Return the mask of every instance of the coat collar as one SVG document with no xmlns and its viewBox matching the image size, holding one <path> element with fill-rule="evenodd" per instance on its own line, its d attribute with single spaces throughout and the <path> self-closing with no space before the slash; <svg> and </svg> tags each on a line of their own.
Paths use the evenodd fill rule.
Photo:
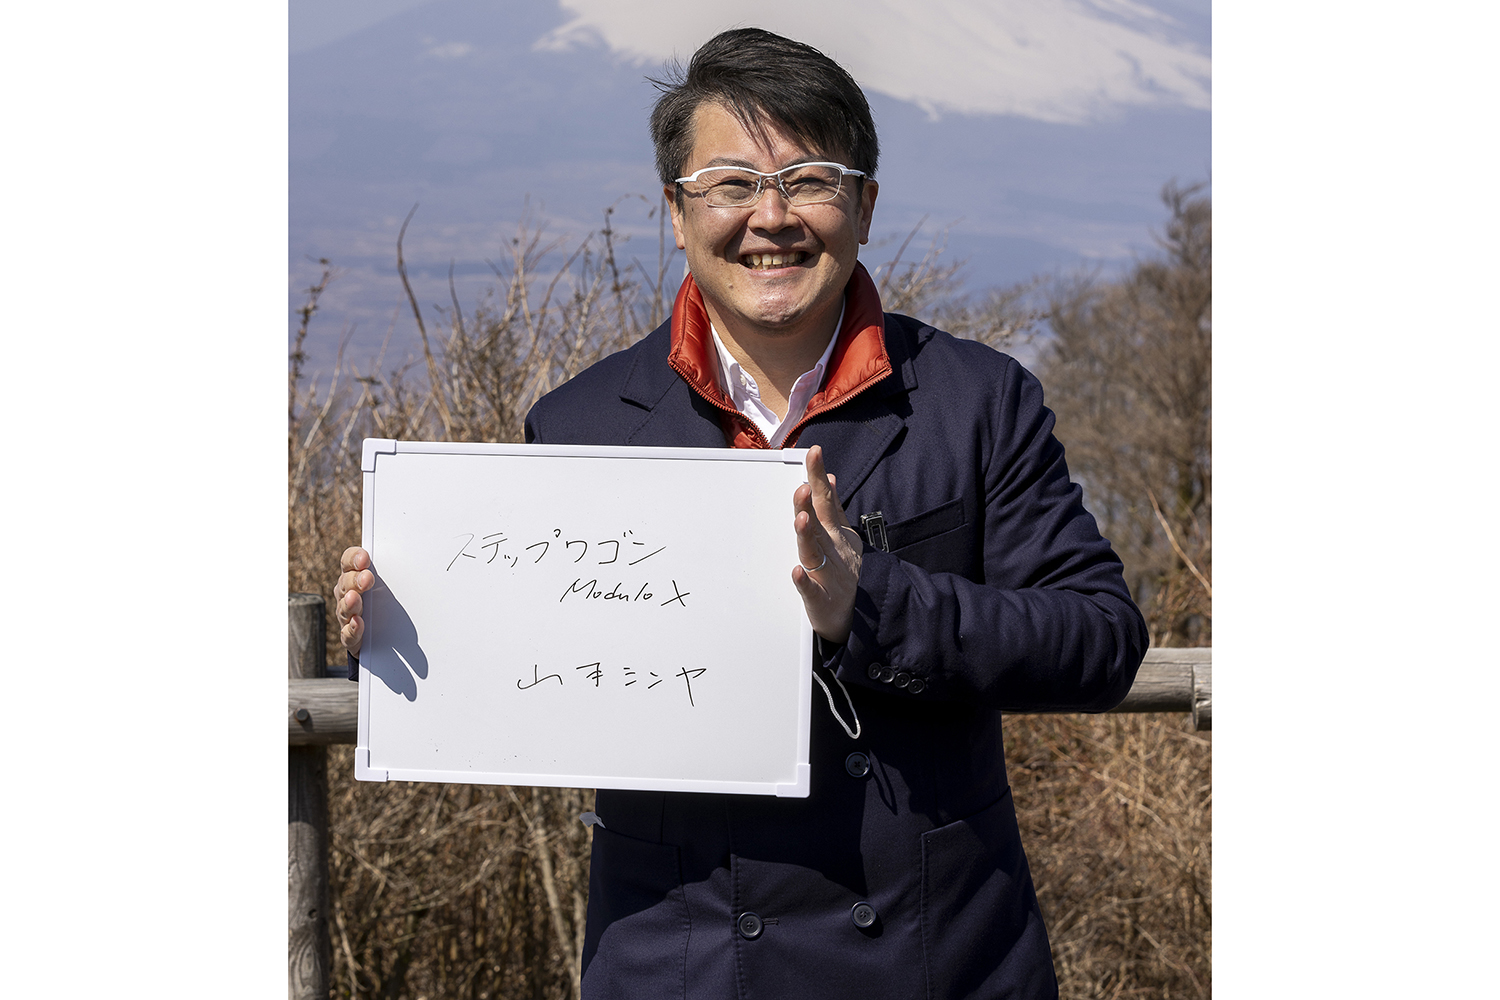
<svg viewBox="0 0 1500 1000">
<path fill-rule="evenodd" d="M 884 320 L 877 289 L 864 266 L 858 263 L 847 287 L 842 326 L 837 334 L 824 386 L 810 400 L 805 414 L 786 438 L 795 442 L 798 426 L 883 380 L 893 370 L 884 341 Z M 738 412 L 721 388 L 717 353 L 713 343 L 711 323 L 697 285 L 689 273 L 680 287 L 672 313 L 670 365 L 698 395 L 732 416 Z M 758 432 L 759 447 L 767 447 Z"/>
<path fill-rule="evenodd" d="M 828 379 L 788 438 L 788 446 L 823 445 L 829 470 L 838 477 L 840 497 L 846 504 L 905 425 L 900 397 L 917 387 L 905 326 L 888 322 L 881 310 L 878 290 L 863 264 L 858 264 L 848 287 L 844 321 L 830 361 Z M 679 289 L 671 318 L 642 342 L 621 390 L 621 398 L 649 411 L 647 416 L 627 437 L 632 445 L 722 447 L 731 442 L 725 435 L 737 413 L 721 392 L 708 317 L 699 291 L 690 274 Z M 766 446 L 758 430 L 751 428 L 761 447 Z"/>
</svg>

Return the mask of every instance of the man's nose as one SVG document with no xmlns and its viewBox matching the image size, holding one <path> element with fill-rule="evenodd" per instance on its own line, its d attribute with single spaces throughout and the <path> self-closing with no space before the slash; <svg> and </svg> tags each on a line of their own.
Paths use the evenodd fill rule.
<svg viewBox="0 0 1500 1000">
<path fill-rule="evenodd" d="M 778 184 L 767 180 L 752 213 L 750 224 L 753 228 L 777 231 L 791 224 L 791 207 L 788 199 Z"/>
</svg>

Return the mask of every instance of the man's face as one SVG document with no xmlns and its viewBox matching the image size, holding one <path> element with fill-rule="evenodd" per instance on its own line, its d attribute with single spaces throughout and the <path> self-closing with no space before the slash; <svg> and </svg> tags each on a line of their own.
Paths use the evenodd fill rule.
<svg viewBox="0 0 1500 1000">
<path fill-rule="evenodd" d="M 774 185 L 768 184 L 753 207 L 715 208 L 688 194 L 679 208 L 673 187 L 666 188 L 677 246 L 686 251 L 688 264 L 715 326 L 742 343 L 756 336 L 825 338 L 838 316 L 844 290 L 855 268 L 858 246 L 867 241 L 878 185 L 867 179 L 860 193 L 858 179 L 845 176 L 839 196 L 826 204 L 792 207 Z M 844 161 L 841 150 L 810 149 L 771 123 L 766 126 L 767 144 L 759 141 L 728 111 L 716 103 L 703 103 L 696 111 L 693 150 L 683 170 L 684 176 L 710 165 L 742 166 L 768 173 L 802 161 Z M 779 263 L 769 260 L 771 254 L 783 255 Z"/>
</svg>

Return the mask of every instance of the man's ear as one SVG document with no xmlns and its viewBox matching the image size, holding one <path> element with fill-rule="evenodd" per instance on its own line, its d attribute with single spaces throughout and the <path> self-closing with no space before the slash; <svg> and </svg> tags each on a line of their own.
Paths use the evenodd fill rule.
<svg viewBox="0 0 1500 1000">
<path fill-rule="evenodd" d="M 677 248 L 686 250 L 686 245 L 684 234 L 684 222 L 679 204 L 676 185 L 663 185 L 663 195 L 671 213 L 671 221 Z"/>
<path fill-rule="evenodd" d="M 875 202 L 878 195 L 878 183 L 871 179 L 865 179 L 862 184 L 859 211 L 859 241 L 861 245 L 869 243 L 869 235 Z"/>
</svg>

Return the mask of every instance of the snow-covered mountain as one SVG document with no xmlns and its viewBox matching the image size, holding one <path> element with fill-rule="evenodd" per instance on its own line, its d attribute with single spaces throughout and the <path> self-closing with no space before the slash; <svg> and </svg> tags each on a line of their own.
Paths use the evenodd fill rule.
<svg viewBox="0 0 1500 1000">
<path fill-rule="evenodd" d="M 446 302 L 449 263 L 465 308 L 494 277 L 485 260 L 503 258 L 523 214 L 574 241 L 599 226 L 605 206 L 618 204 L 614 225 L 632 236 L 631 251 L 655 262 L 657 225 L 646 217 L 658 194 L 645 122 L 655 93 L 645 76 L 661 72 L 661 58 L 641 50 L 641 36 L 580 0 L 427 0 L 343 35 L 323 25 L 327 43 L 298 46 L 297 9 L 313 0 L 293 0 L 293 54 L 290 60 L 290 305 L 297 306 L 326 256 L 343 274 L 325 296 L 309 347 L 315 365 L 329 363 L 341 328 L 354 326 L 353 357 L 371 356 L 395 316 L 398 332 L 410 327 L 395 269 L 395 236 L 408 210 L 420 203 L 405 240 L 406 259 L 422 302 Z M 913 33 L 894 5 L 834 3 L 861 12 L 860 51 L 909 52 L 913 64 L 889 73 L 844 51 L 854 42 L 806 38 L 852 66 L 870 98 L 882 139 L 881 189 L 868 262 L 888 260 L 899 240 L 926 216 L 928 233 L 949 226 L 948 253 L 965 259 L 968 286 L 1007 285 L 1041 272 L 1083 265 L 1115 266 L 1146 247 L 1163 216 L 1157 197 L 1163 182 L 1207 180 L 1209 168 L 1208 82 L 1192 83 L 1207 64 L 1207 4 L 1180 0 L 1051 0 L 1013 4 L 1006 21 L 967 0 L 950 0 L 946 32 Z M 1138 63 L 1134 85 L 1101 70 L 1051 97 L 1037 84 L 1013 114 L 986 113 L 1009 91 L 987 79 L 1010 71 L 1006 46 L 1044 44 L 1068 59 L 1062 24 L 1095 24 L 1088 46 Z M 710 4 L 703 33 L 744 22 L 793 33 L 771 15 L 746 21 L 744 8 Z M 659 18 L 679 0 L 640 4 L 642 16 Z M 967 64 L 975 96 L 964 104 L 960 63 Z M 740 15 L 710 25 L 718 6 Z M 1097 90 L 1093 103 L 1077 95 L 1080 85 Z M 1043 114 L 1047 100 L 1069 114 Z"/>
</svg>

